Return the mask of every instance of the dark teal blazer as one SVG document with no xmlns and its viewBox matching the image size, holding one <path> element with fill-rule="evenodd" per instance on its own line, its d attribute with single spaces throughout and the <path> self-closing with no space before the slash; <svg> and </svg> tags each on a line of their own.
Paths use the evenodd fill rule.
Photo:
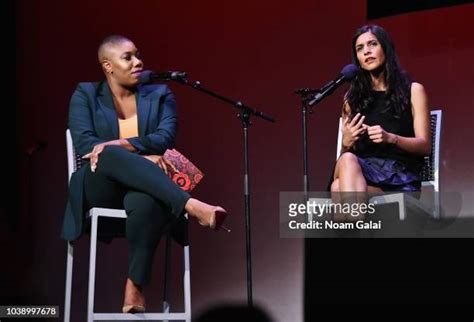
<svg viewBox="0 0 474 322">
<path fill-rule="evenodd" d="M 76 153 L 81 156 L 91 152 L 94 146 L 101 143 L 119 138 L 118 118 L 115 109 L 111 92 L 107 82 L 103 81 L 99 83 L 80 83 L 73 94 L 69 105 L 69 127 Z M 167 150 L 174 147 L 177 128 L 177 115 L 175 97 L 167 85 L 140 85 L 137 90 L 136 94 L 139 137 L 127 139 L 137 149 L 137 153 L 161 155 Z M 62 230 L 61 237 L 67 240 L 76 240 L 83 234 L 85 226 L 85 213 L 83 196 L 84 188 L 84 170 L 89 166 L 89 162 L 85 161 L 82 167 L 72 175 L 69 185 L 69 195 Z"/>
</svg>

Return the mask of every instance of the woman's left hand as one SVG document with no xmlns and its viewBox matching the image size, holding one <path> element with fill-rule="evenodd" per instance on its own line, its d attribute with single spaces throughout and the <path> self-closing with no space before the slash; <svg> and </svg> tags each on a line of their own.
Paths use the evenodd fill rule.
<svg viewBox="0 0 474 322">
<path fill-rule="evenodd" d="M 371 126 L 367 127 L 367 132 L 371 141 L 375 143 L 379 143 L 392 144 L 395 142 L 396 138 L 397 137 L 393 134 L 384 130 L 380 125 L 373 125 L 375 126 Z"/>
<path fill-rule="evenodd" d="M 158 155 L 143 155 L 143 157 L 151 161 L 157 165 L 163 170 L 166 175 L 169 175 L 174 173 L 178 171 L 174 165 L 168 160 L 162 156 Z"/>
</svg>

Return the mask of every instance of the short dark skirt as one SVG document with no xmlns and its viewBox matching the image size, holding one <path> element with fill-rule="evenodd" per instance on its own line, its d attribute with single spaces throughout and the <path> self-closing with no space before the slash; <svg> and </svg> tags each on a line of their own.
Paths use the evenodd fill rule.
<svg viewBox="0 0 474 322">
<path fill-rule="evenodd" d="M 385 191 L 420 191 L 421 187 L 421 181 L 419 175 L 412 172 L 407 169 L 404 163 L 396 160 L 384 159 L 373 157 L 362 158 L 358 156 L 358 160 L 367 183 L 369 185 L 378 187 Z"/>
</svg>

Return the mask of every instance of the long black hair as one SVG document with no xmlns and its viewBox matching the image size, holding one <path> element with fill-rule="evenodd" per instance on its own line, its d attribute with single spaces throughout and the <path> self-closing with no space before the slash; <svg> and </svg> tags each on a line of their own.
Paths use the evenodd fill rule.
<svg viewBox="0 0 474 322">
<path fill-rule="evenodd" d="M 387 86 L 387 90 L 385 94 L 386 100 L 387 108 L 391 108 L 394 116 L 399 118 L 407 111 L 411 111 L 410 93 L 411 87 L 411 82 L 410 78 L 406 72 L 402 70 L 394 45 L 388 33 L 382 27 L 375 25 L 367 25 L 358 29 L 352 39 L 352 56 L 353 62 L 356 66 L 360 67 L 355 46 L 356 42 L 360 35 L 367 32 L 374 34 L 383 49 L 385 56 L 385 62 L 382 67 L 385 83 Z M 357 112 L 362 112 L 367 109 L 372 100 L 370 92 L 373 88 L 370 74 L 368 71 L 362 69 L 352 81 L 350 87 L 345 96 L 345 102 L 350 106 L 350 117 L 354 116 Z"/>
</svg>

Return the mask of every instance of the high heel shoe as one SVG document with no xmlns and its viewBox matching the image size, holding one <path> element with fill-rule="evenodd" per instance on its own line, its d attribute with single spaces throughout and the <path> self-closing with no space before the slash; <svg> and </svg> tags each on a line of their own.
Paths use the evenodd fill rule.
<svg viewBox="0 0 474 322">
<path fill-rule="evenodd" d="M 208 227 L 215 231 L 222 229 L 228 232 L 232 231 L 224 226 L 223 223 L 228 215 L 225 209 L 219 206 L 213 206 L 193 198 L 190 198 L 186 204 L 185 209 L 189 215 L 196 218 L 199 224 L 203 226 Z"/>
<path fill-rule="evenodd" d="M 222 229 L 229 233 L 232 231 L 225 226 L 224 227 L 223 223 L 227 217 L 227 213 L 223 208 L 219 207 L 215 210 L 213 217 L 212 215 L 210 219 L 209 227 L 214 230 L 217 231 L 220 229 Z"/>
<path fill-rule="evenodd" d="M 224 227 L 223 223 L 227 217 L 227 212 L 221 207 L 216 207 L 216 208 L 213 213 L 208 220 L 208 222 L 198 221 L 200 225 L 209 227 L 210 228 L 215 231 L 222 229 L 229 233 L 231 232 L 231 230 L 225 226 Z"/>
<path fill-rule="evenodd" d="M 122 313 L 145 313 L 145 299 L 142 288 L 139 286 L 134 284 L 130 278 L 127 278 L 126 282 L 125 291 L 125 296 L 124 303 L 122 309 Z"/>
<path fill-rule="evenodd" d="M 142 305 L 135 305 L 132 304 L 128 305 L 124 305 L 122 308 L 122 312 L 125 313 L 144 313 L 145 311 L 145 307 Z"/>
</svg>

